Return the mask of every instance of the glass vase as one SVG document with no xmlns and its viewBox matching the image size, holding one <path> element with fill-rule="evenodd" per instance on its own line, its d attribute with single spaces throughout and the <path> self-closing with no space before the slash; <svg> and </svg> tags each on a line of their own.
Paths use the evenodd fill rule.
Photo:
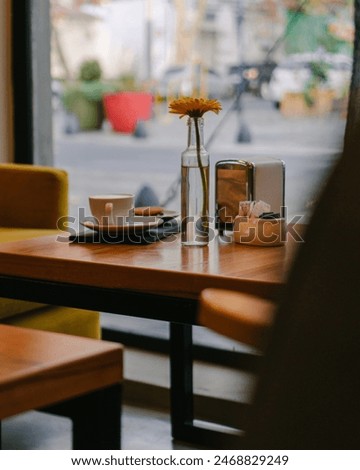
<svg viewBox="0 0 360 470">
<path fill-rule="evenodd" d="M 188 118 L 188 145 L 181 155 L 181 216 L 182 220 L 181 233 L 181 241 L 183 246 L 206 246 L 209 242 L 209 155 L 203 144 L 203 133 L 204 119 L 200 118 Z"/>
</svg>

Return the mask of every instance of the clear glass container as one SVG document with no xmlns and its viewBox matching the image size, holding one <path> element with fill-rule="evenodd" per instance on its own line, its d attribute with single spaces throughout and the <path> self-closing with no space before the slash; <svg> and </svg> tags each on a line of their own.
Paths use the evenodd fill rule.
<svg viewBox="0 0 360 470">
<path fill-rule="evenodd" d="M 181 216 L 182 220 L 181 235 L 182 244 L 186 246 L 206 246 L 209 242 L 209 155 L 203 144 L 203 130 L 204 122 L 203 118 L 188 118 L 188 146 L 181 155 Z"/>
</svg>

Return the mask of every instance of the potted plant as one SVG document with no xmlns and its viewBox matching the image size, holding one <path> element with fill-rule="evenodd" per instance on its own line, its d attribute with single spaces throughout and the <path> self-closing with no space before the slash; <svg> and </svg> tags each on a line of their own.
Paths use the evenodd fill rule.
<svg viewBox="0 0 360 470">
<path fill-rule="evenodd" d="M 139 123 L 150 119 L 152 115 L 152 111 L 153 97 L 151 93 L 144 91 L 137 84 L 135 78 L 132 74 L 127 74 L 120 77 L 118 89 L 119 90 L 105 93 L 103 99 L 105 115 L 111 126 L 114 131 L 129 134 L 134 133 Z"/>
<path fill-rule="evenodd" d="M 85 130 L 100 129 L 104 120 L 103 99 L 103 94 L 114 89 L 101 81 L 102 72 L 98 60 L 87 60 L 81 64 L 79 72 L 79 80 L 75 83 L 67 86 L 62 99 L 65 110 L 70 113 L 76 116 L 80 130 Z"/>
<path fill-rule="evenodd" d="M 312 62 L 309 64 L 311 73 L 309 80 L 305 84 L 303 95 L 305 102 L 308 107 L 312 107 L 321 104 L 318 102 L 322 101 L 323 96 L 329 96 L 329 88 L 326 86 L 328 81 L 328 74 L 329 66 L 325 62 L 319 61 L 317 62 Z M 321 92 L 325 91 L 325 95 Z"/>
<path fill-rule="evenodd" d="M 322 115 L 330 112 L 333 108 L 333 102 L 335 94 L 333 90 L 328 85 L 328 75 L 329 65 L 322 61 L 309 62 L 310 72 L 310 76 L 304 85 L 303 92 L 299 93 L 286 93 L 282 102 L 281 103 L 281 112 L 285 115 L 289 116 L 318 115 Z"/>
</svg>

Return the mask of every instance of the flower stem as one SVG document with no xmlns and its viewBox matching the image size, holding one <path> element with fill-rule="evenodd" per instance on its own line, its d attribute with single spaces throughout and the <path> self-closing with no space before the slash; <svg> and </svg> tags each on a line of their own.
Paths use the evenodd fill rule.
<svg viewBox="0 0 360 470">
<path fill-rule="evenodd" d="M 208 187 L 206 175 L 204 167 L 201 160 L 200 134 L 199 126 L 197 117 L 194 117 L 195 132 L 196 138 L 196 147 L 197 159 L 201 177 L 203 190 L 203 201 L 202 216 L 205 217 L 207 216 L 207 207 L 208 191 Z M 206 223 L 206 221 L 202 222 Z"/>
</svg>

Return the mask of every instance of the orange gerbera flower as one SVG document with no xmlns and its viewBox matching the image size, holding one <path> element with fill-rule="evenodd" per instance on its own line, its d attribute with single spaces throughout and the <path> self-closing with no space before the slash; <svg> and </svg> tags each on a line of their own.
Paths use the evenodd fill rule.
<svg viewBox="0 0 360 470">
<path fill-rule="evenodd" d="M 176 114 L 180 114 L 180 118 L 187 116 L 194 118 L 199 118 L 203 116 L 206 112 L 211 111 L 218 114 L 222 107 L 219 101 L 215 99 L 196 98 L 185 97 L 173 100 L 169 105 L 170 113 Z"/>
</svg>

